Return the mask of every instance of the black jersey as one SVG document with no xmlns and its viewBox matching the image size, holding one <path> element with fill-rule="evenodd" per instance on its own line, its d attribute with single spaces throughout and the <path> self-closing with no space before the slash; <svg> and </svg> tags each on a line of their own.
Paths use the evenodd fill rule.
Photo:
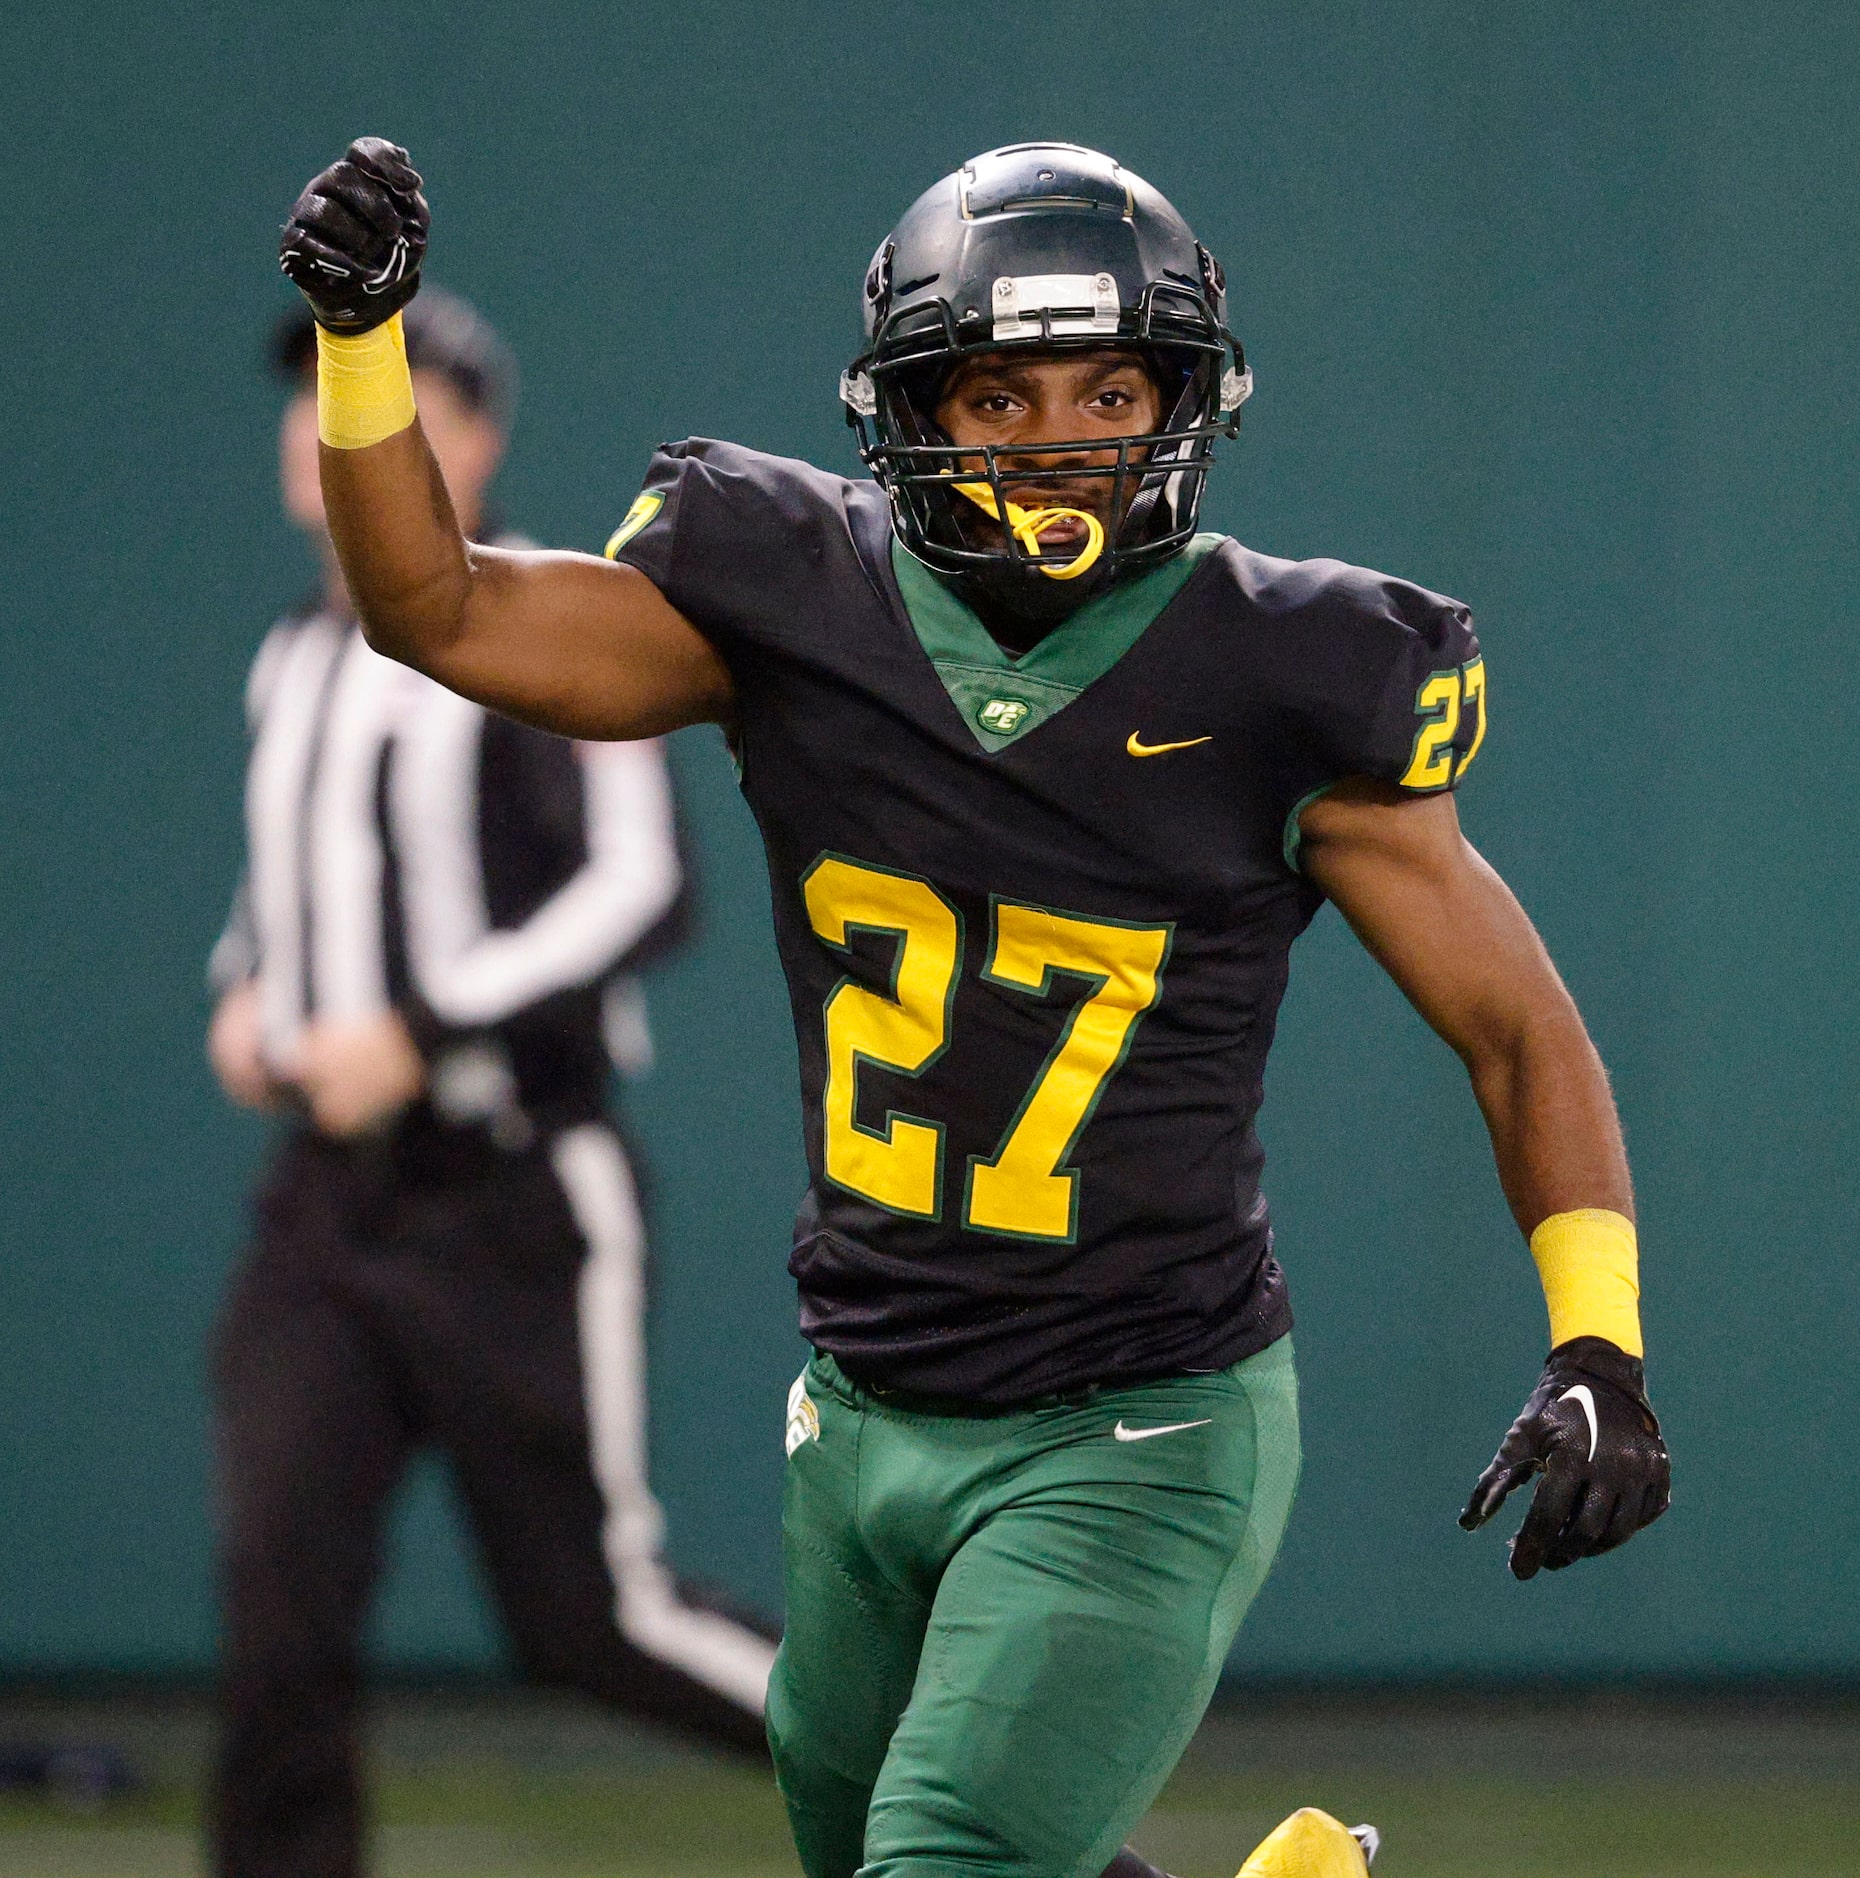
<svg viewBox="0 0 1860 1878">
<path fill-rule="evenodd" d="M 777 939 L 796 1020 L 810 1173 L 791 1258 L 806 1339 L 871 1384 L 1002 1405 L 1061 1390 L 1225 1366 L 1272 1343 L 1291 1323 L 1259 1184 L 1263 1157 L 1253 1125 L 1291 947 L 1322 899 L 1296 868 L 1297 812 L 1317 791 L 1357 773 L 1428 791 L 1454 787 L 1484 732 L 1484 671 L 1465 608 L 1407 583 L 1332 561 L 1286 563 L 1209 534 L 1169 564 L 1093 599 L 1022 659 L 1007 656 L 950 590 L 894 542 L 881 489 L 727 444 L 700 440 L 663 448 L 609 551 L 642 570 L 721 653 L 735 679 L 742 786 L 767 844 Z"/>
</svg>

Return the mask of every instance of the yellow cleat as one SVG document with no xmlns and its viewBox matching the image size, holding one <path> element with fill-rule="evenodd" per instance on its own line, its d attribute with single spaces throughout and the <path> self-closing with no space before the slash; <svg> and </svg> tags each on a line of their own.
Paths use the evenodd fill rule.
<svg viewBox="0 0 1860 1878">
<path fill-rule="evenodd" d="M 1372 1827 L 1349 1829 L 1321 1809 L 1306 1807 L 1289 1816 L 1252 1852 L 1237 1878 L 1365 1878 L 1379 1841 Z"/>
</svg>

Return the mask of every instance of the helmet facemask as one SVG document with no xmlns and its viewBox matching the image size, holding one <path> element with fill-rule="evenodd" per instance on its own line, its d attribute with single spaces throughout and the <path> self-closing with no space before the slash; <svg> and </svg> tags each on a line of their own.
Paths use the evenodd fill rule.
<svg viewBox="0 0 1860 1878">
<path fill-rule="evenodd" d="M 896 530 L 906 546 L 986 613 L 1003 613 L 1033 625 L 1056 623 L 1098 592 L 1170 559 L 1192 539 L 1215 440 L 1237 434 L 1239 405 L 1251 389 L 1242 354 L 1203 294 L 1168 281 L 1151 285 L 1139 305 L 1090 333 L 1067 332 L 1068 320 L 1042 308 L 1026 337 L 1004 341 L 987 332 L 963 332 L 947 303 L 915 307 L 879 325 L 867 353 L 845 380 L 849 419 L 858 430 L 862 457 L 892 498 Z M 1130 436 L 1036 444 L 955 445 L 933 415 L 954 371 L 974 357 L 1110 350 L 1137 356 L 1163 397 L 1160 427 Z M 1087 544 L 1044 545 L 1040 522 L 1057 510 L 1094 518 Z M 1068 501 L 1067 492 L 1112 485 L 1098 546 L 1095 504 Z M 1051 498 L 1036 509 L 1010 502 L 1007 491 L 1033 486 Z"/>
</svg>

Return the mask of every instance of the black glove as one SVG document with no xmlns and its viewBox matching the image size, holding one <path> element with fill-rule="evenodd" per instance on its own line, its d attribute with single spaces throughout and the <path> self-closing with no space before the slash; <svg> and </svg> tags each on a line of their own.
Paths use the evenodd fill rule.
<svg viewBox="0 0 1860 1878">
<path fill-rule="evenodd" d="M 319 174 L 300 195 L 280 233 L 280 267 L 306 297 L 318 323 L 331 331 L 353 336 L 382 324 L 415 297 L 431 219 L 419 175 L 410 165 L 404 150 L 379 138 L 364 137 L 352 143 L 345 157 Z"/>
<path fill-rule="evenodd" d="M 1510 1569 L 1519 1580 L 1613 1549 L 1665 1512 L 1670 1500 L 1670 1462 L 1657 1419 L 1646 1396 L 1643 1363 L 1604 1338 L 1580 1336 L 1551 1351 L 1542 1378 L 1476 1486 L 1459 1522 L 1468 1531 L 1476 1530 L 1496 1513 L 1510 1493 L 1540 1471 L 1544 1477 L 1510 1549 Z"/>
</svg>

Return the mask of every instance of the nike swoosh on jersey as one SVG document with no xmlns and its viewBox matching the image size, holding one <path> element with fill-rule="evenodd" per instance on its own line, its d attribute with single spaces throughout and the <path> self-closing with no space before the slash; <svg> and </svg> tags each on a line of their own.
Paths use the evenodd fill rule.
<svg viewBox="0 0 1860 1878">
<path fill-rule="evenodd" d="M 1209 1424 L 1213 1418 L 1202 1418 L 1192 1421 L 1131 1430 L 1120 1418 L 1113 1430 L 1114 1438 L 1120 1442 L 1141 1441 Z"/>
<path fill-rule="evenodd" d="M 1589 1441 L 1588 1460 L 1592 1461 L 1596 1454 L 1599 1438 L 1598 1418 L 1592 1393 L 1588 1386 L 1579 1384 L 1571 1387 L 1557 1400 L 1561 1401 L 1576 1400 L 1585 1413 L 1589 1429 Z"/>
<path fill-rule="evenodd" d="M 1135 758 L 1148 757 L 1197 746 L 1213 740 L 1211 734 L 1192 739 L 1154 744 L 1143 744 L 1138 733 L 1133 731 L 1129 736 L 1126 747 L 1128 754 Z"/>
</svg>

